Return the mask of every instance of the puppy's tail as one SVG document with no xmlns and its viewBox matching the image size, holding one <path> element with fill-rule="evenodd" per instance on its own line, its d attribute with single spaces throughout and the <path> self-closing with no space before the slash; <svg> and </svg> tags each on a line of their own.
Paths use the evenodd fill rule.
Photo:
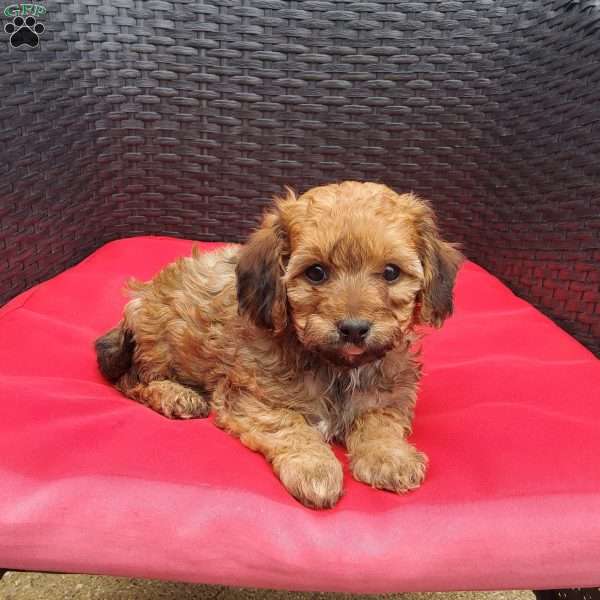
<svg viewBox="0 0 600 600">
<path fill-rule="evenodd" d="M 111 330 L 107 333 L 96 340 L 95 346 L 99 368 L 105 378 L 114 383 L 131 368 L 135 343 L 132 332 L 129 330 L 123 329 L 119 326 Z"/>
</svg>

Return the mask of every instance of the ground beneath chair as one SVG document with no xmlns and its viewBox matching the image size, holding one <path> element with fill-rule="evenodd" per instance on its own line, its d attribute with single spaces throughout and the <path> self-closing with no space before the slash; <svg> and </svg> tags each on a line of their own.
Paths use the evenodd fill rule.
<svg viewBox="0 0 600 600">
<path fill-rule="evenodd" d="M 114 600 L 185 600 L 199 599 L 216 600 L 353 600 L 383 598 L 390 600 L 398 599 L 407 600 L 534 600 L 533 592 L 527 591 L 468 592 L 443 593 L 393 594 L 379 596 L 260 590 L 248 588 L 235 589 L 223 586 L 212 586 L 151 580 L 96 576 L 8 572 L 0 583 L 0 597 L 4 600 L 37 600 L 44 598 L 55 600 L 71 599 L 84 600 L 103 600 L 107 598 Z"/>
</svg>

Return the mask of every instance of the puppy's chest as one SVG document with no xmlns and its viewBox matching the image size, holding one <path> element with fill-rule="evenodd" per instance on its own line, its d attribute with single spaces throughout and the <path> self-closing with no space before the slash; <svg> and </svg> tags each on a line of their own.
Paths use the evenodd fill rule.
<svg viewBox="0 0 600 600">
<path fill-rule="evenodd" d="M 328 441 L 338 440 L 342 442 L 349 430 L 355 417 L 368 408 L 377 404 L 378 393 L 374 385 L 372 373 L 356 369 L 351 371 L 343 372 L 328 371 L 315 373 L 309 372 L 305 374 L 304 385 L 309 401 L 305 417 L 323 436 Z"/>
</svg>

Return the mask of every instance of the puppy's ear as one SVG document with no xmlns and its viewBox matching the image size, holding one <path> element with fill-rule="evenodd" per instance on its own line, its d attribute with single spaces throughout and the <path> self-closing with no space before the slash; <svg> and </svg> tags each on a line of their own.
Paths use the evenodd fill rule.
<svg viewBox="0 0 600 600">
<path fill-rule="evenodd" d="M 453 313 L 453 292 L 456 275 L 464 257 L 456 247 L 440 238 L 432 209 L 424 202 L 420 221 L 418 225 L 419 233 L 418 249 L 424 273 L 423 287 L 421 291 L 420 306 L 417 317 L 419 322 L 439 328 L 447 317 Z"/>
<path fill-rule="evenodd" d="M 284 264 L 287 259 L 287 241 L 279 210 L 276 208 L 265 215 L 261 227 L 253 233 L 241 250 L 236 269 L 238 306 L 240 314 L 245 314 L 260 327 L 276 331 L 282 331 L 287 323 L 287 296 L 282 277 L 284 273 Z"/>
</svg>

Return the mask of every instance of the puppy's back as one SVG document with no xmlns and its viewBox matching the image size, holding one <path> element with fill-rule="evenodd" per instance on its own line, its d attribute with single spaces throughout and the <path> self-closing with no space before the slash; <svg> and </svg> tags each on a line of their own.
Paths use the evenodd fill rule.
<svg viewBox="0 0 600 600">
<path fill-rule="evenodd" d="M 212 252 L 200 253 L 194 249 L 191 257 L 182 257 L 166 266 L 150 280 L 146 282 L 131 280 L 127 286 L 131 299 L 125 307 L 122 322 L 96 341 L 95 347 L 100 370 L 109 381 L 116 382 L 128 371 L 152 380 L 158 373 L 162 377 L 171 377 L 185 370 L 190 351 L 205 358 L 212 355 L 211 340 L 226 338 L 228 325 L 237 317 L 236 268 L 239 246 L 231 245 Z"/>
</svg>

